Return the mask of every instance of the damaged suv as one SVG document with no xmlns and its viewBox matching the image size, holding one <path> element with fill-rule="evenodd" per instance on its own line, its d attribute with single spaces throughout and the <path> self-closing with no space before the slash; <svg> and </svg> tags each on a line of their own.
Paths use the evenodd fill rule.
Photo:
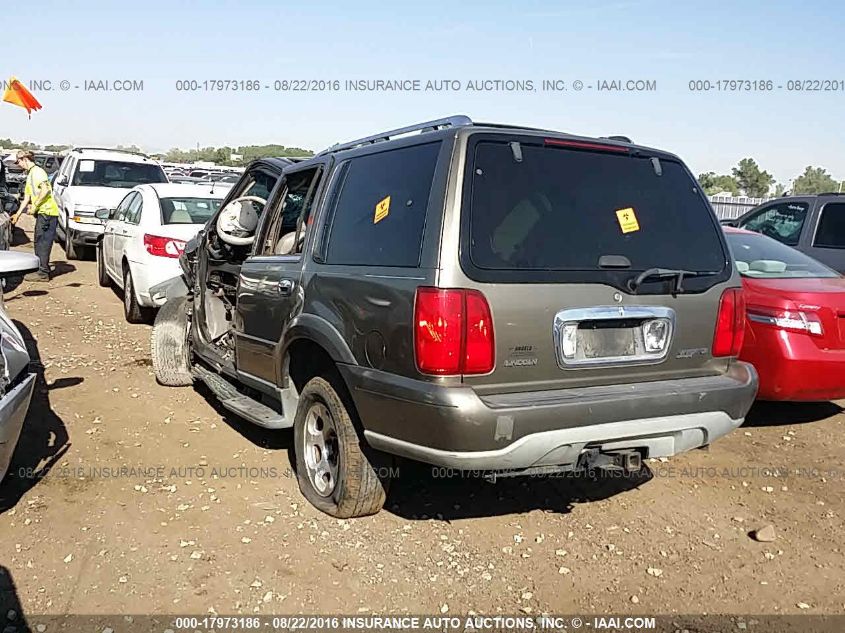
<svg viewBox="0 0 845 633">
<path fill-rule="evenodd" d="M 319 509 L 337 517 L 363 516 L 381 509 L 392 469 L 383 467 L 391 454 L 454 469 L 483 471 L 491 476 L 556 472 L 591 466 L 634 467 L 643 458 L 668 456 L 709 444 L 739 426 L 755 398 L 757 377 L 753 367 L 737 360 L 745 323 L 741 284 L 714 213 L 687 167 L 673 154 L 634 145 L 622 137 L 592 139 L 536 129 L 476 123 L 454 116 L 337 145 L 308 160 L 286 167 L 272 191 L 257 191 L 250 169 L 184 254 L 185 297 L 172 287 L 152 333 L 152 360 L 158 381 L 175 386 L 202 380 L 228 409 L 267 429 L 293 427 L 297 477 L 304 496 Z"/>
</svg>

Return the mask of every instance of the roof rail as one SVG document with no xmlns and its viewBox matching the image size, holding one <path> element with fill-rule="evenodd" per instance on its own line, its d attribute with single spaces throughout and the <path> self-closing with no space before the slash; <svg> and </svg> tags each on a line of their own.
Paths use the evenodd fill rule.
<svg viewBox="0 0 845 633">
<path fill-rule="evenodd" d="M 150 159 L 148 155 L 142 152 L 137 152 L 132 150 L 124 149 L 100 147 L 86 146 L 81 146 L 79 147 L 73 147 L 68 151 L 78 151 L 82 152 L 87 151 L 104 151 L 121 153 L 134 155 Z"/>
<path fill-rule="evenodd" d="M 456 115 L 450 117 L 419 123 L 405 127 L 391 130 L 370 136 L 343 143 L 336 144 L 319 153 L 322 154 L 360 147 L 361 146 L 390 140 L 395 137 L 416 132 L 422 133 L 450 127 L 456 127 L 473 125 L 472 119 L 464 115 Z"/>
</svg>

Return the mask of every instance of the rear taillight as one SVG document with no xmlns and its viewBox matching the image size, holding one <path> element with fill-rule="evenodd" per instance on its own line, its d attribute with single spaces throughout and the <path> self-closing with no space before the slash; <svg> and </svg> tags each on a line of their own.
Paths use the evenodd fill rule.
<svg viewBox="0 0 845 633">
<path fill-rule="evenodd" d="M 821 320 L 815 313 L 803 311 L 783 310 L 758 306 L 748 307 L 747 313 L 749 320 L 784 330 L 805 333 L 815 336 L 823 336 L 823 330 Z"/>
<path fill-rule="evenodd" d="M 444 289 L 424 287 L 417 289 L 414 318 L 415 353 L 417 366 L 422 373 L 439 375 L 482 374 L 492 372 L 495 362 L 494 333 L 489 306 L 483 294 L 477 291 L 461 289 Z"/>
<path fill-rule="evenodd" d="M 745 329 L 745 301 L 741 289 L 734 288 L 725 290 L 721 297 L 712 347 L 712 353 L 713 357 L 738 356 L 743 344 Z"/>
<path fill-rule="evenodd" d="M 167 237 L 145 234 L 143 237 L 144 246 L 148 253 L 154 256 L 177 258 L 181 255 L 184 250 L 186 242 Z"/>
</svg>

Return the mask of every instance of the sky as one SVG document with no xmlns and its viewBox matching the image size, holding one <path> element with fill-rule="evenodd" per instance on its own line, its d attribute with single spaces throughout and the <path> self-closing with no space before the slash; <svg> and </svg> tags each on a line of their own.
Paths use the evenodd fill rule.
<svg viewBox="0 0 845 633">
<path fill-rule="evenodd" d="M 785 184 L 810 165 L 825 167 L 837 180 L 845 180 L 845 107 L 845 11 L 834 1 L 778 2 L 667 2 L 663 0 L 519 1 L 338 2 L 151 0 L 131 3 L 41 0 L 37 3 L 4 2 L 0 77 L 50 82 L 51 90 L 33 90 L 44 106 L 29 119 L 24 111 L 0 102 L 0 138 L 58 144 L 137 145 L 150 153 L 176 147 L 277 144 L 318 150 L 339 141 L 452 114 L 466 114 L 475 120 L 519 124 L 593 136 L 625 134 L 638 143 L 678 153 L 694 172 L 726 173 L 747 155 Z M 460 90 L 403 92 L 345 90 L 345 80 L 379 80 L 460 81 Z M 276 91 L 284 80 L 339 80 L 340 91 Z M 534 91 L 466 90 L 469 81 L 496 80 L 532 81 Z M 142 80 L 143 91 L 85 91 L 85 81 Z M 654 80 L 654 91 L 598 91 L 600 81 Z M 716 90 L 716 82 L 728 80 L 772 80 L 770 91 Z M 819 92 L 788 91 L 790 80 L 832 80 L 839 90 Z M 216 80 L 257 81 L 258 91 L 213 91 L 202 82 Z M 566 91 L 543 91 L 542 80 L 560 80 Z M 690 90 L 690 81 L 711 81 L 710 91 Z"/>
</svg>

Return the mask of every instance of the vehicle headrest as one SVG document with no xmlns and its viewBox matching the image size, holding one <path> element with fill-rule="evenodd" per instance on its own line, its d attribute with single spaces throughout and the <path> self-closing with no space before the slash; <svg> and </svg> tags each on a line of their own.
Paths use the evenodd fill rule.
<svg viewBox="0 0 845 633">
<path fill-rule="evenodd" d="M 274 254 L 281 255 L 289 254 L 295 245 L 296 231 L 291 232 L 287 233 L 280 238 L 277 243 L 274 250 Z"/>
<path fill-rule="evenodd" d="M 174 209 L 171 213 L 169 218 L 169 222 L 177 224 L 188 224 L 193 223 L 192 217 L 186 210 L 182 209 Z"/>
<path fill-rule="evenodd" d="M 754 271 L 768 273 L 780 273 L 785 271 L 787 266 L 785 262 L 774 260 L 756 260 L 751 262 L 749 267 L 751 271 Z"/>
</svg>

